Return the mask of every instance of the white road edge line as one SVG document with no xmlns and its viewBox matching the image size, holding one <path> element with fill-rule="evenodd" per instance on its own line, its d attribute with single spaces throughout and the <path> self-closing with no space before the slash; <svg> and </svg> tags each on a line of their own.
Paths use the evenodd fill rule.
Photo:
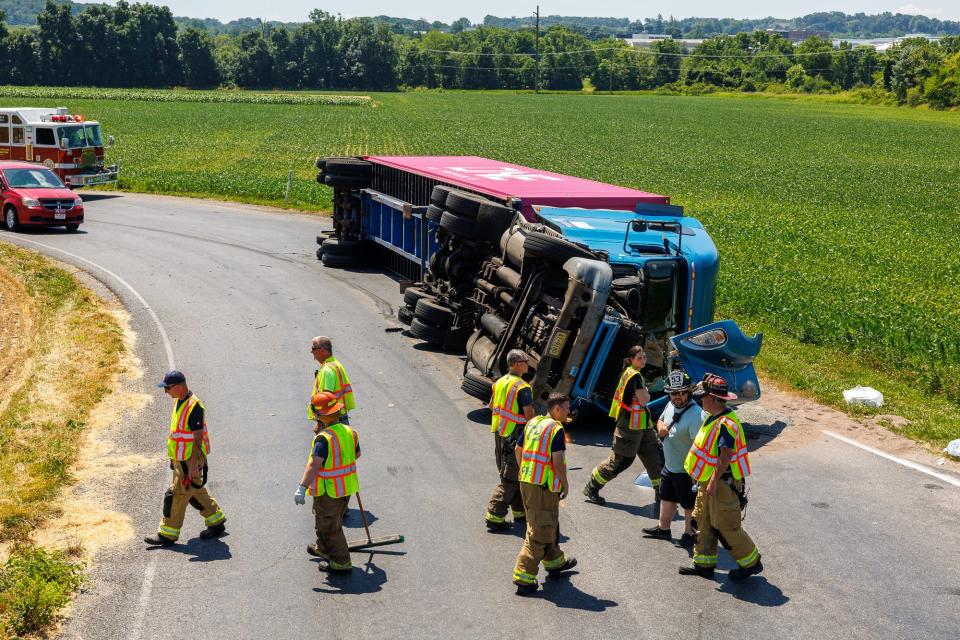
<svg viewBox="0 0 960 640">
<path fill-rule="evenodd" d="M 162 339 L 167 358 L 169 370 L 175 369 L 175 364 L 172 346 L 166 331 L 155 312 L 140 293 L 131 285 L 118 275 L 110 270 L 98 264 L 80 256 L 47 244 L 24 238 L 17 238 L 16 240 L 40 246 L 60 253 L 90 265 L 112 277 L 127 289 L 142 305 L 151 317 Z"/>
<path fill-rule="evenodd" d="M 863 444 L 841 435 L 823 429 L 822 433 L 846 443 L 859 448 L 896 463 L 928 475 L 960 488 L 960 480 L 952 476 L 939 472 L 924 465 L 897 457 Z"/>
<path fill-rule="evenodd" d="M 167 359 L 168 369 L 175 369 L 175 362 L 172 346 L 167 333 L 158 316 L 145 299 L 135 288 L 114 272 L 94 262 L 75 254 L 47 244 L 24 238 L 17 238 L 17 240 L 43 247 L 70 257 L 92 266 L 113 278 L 127 289 L 141 304 L 151 317 L 162 339 Z M 151 598 L 152 590 L 156 569 L 158 556 L 154 553 L 144 571 L 140 595 L 128 637 L 129 640 L 140 640 L 147 607 Z"/>
</svg>

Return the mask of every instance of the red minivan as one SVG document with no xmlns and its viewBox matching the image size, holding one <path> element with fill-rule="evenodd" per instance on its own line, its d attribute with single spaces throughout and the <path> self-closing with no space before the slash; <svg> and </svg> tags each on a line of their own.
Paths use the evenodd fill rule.
<svg viewBox="0 0 960 640">
<path fill-rule="evenodd" d="M 25 226 L 64 226 L 69 231 L 76 231 L 84 218 L 83 202 L 75 193 L 65 186 L 58 176 L 45 166 L 23 162 L 7 161 L 0 161 L 0 202 L 2 202 L 3 219 L 8 231 L 16 231 Z"/>
</svg>

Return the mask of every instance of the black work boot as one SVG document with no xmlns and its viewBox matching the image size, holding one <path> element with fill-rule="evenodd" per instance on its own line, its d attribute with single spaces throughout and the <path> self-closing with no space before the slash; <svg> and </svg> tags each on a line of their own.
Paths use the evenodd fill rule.
<svg viewBox="0 0 960 640">
<path fill-rule="evenodd" d="M 327 555 L 322 553 L 318 549 L 318 545 L 312 543 L 307 545 L 306 549 L 308 554 L 312 556 L 324 559 L 327 559 Z"/>
<path fill-rule="evenodd" d="M 170 546 L 176 543 L 177 541 L 159 534 L 144 538 L 143 541 L 148 544 L 154 546 Z"/>
<path fill-rule="evenodd" d="M 505 521 L 503 522 L 498 522 L 487 520 L 485 520 L 485 524 L 490 532 L 499 532 L 509 530 L 513 528 L 511 523 Z"/>
<path fill-rule="evenodd" d="M 745 568 L 739 567 L 734 569 L 729 572 L 728 577 L 732 580 L 736 581 L 745 579 L 752 575 L 760 574 L 763 570 L 763 566 L 758 557 L 757 562 L 752 566 Z"/>
<path fill-rule="evenodd" d="M 605 504 L 605 500 L 599 493 L 600 487 L 591 479 L 583 489 L 583 494 L 586 498 L 586 501 L 595 504 L 603 506 Z"/>
<path fill-rule="evenodd" d="M 530 596 L 534 594 L 537 590 L 537 583 L 514 583 L 516 586 L 516 595 L 523 596 Z"/>
<path fill-rule="evenodd" d="M 670 529 L 662 529 L 657 526 L 653 527 L 643 528 L 641 530 L 645 537 L 664 540 L 671 540 L 672 537 Z"/>
<path fill-rule="evenodd" d="M 696 540 L 695 534 L 689 533 L 684 533 L 681 537 L 677 545 L 685 549 L 691 549 L 694 547 Z"/>
<path fill-rule="evenodd" d="M 678 573 L 681 575 L 694 575 L 706 578 L 712 578 L 714 573 L 714 567 L 707 567 L 696 565 L 691 566 L 684 566 L 679 568 Z"/>
<path fill-rule="evenodd" d="M 224 522 L 216 525 L 208 527 L 200 532 L 200 539 L 212 539 L 221 537 L 226 533 Z"/>
<path fill-rule="evenodd" d="M 576 558 L 572 557 L 568 557 L 562 566 L 547 571 L 548 575 L 553 578 L 562 577 L 564 573 L 574 568 L 577 564 Z"/>
</svg>

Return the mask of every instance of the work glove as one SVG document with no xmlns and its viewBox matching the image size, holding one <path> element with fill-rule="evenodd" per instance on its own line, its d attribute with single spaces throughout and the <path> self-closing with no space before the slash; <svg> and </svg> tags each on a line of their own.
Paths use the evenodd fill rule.
<svg viewBox="0 0 960 640">
<path fill-rule="evenodd" d="M 295 503 L 298 505 L 304 505 L 305 501 L 306 487 L 301 485 L 297 490 L 294 497 Z"/>
</svg>

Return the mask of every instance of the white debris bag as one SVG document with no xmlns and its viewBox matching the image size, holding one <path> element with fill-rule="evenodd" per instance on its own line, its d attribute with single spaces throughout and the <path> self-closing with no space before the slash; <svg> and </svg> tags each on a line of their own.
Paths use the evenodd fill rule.
<svg viewBox="0 0 960 640">
<path fill-rule="evenodd" d="M 960 439 L 957 439 L 950 442 L 944 450 L 944 451 L 953 456 L 960 457 Z"/>
<path fill-rule="evenodd" d="M 634 484 L 637 486 L 652 488 L 653 486 L 651 481 L 647 473 L 643 472 L 635 478 Z"/>
<path fill-rule="evenodd" d="M 874 388 L 859 386 L 843 391 L 843 396 L 847 404 L 854 405 L 860 405 L 868 407 L 877 408 L 881 407 L 884 401 L 883 394 Z"/>
</svg>

